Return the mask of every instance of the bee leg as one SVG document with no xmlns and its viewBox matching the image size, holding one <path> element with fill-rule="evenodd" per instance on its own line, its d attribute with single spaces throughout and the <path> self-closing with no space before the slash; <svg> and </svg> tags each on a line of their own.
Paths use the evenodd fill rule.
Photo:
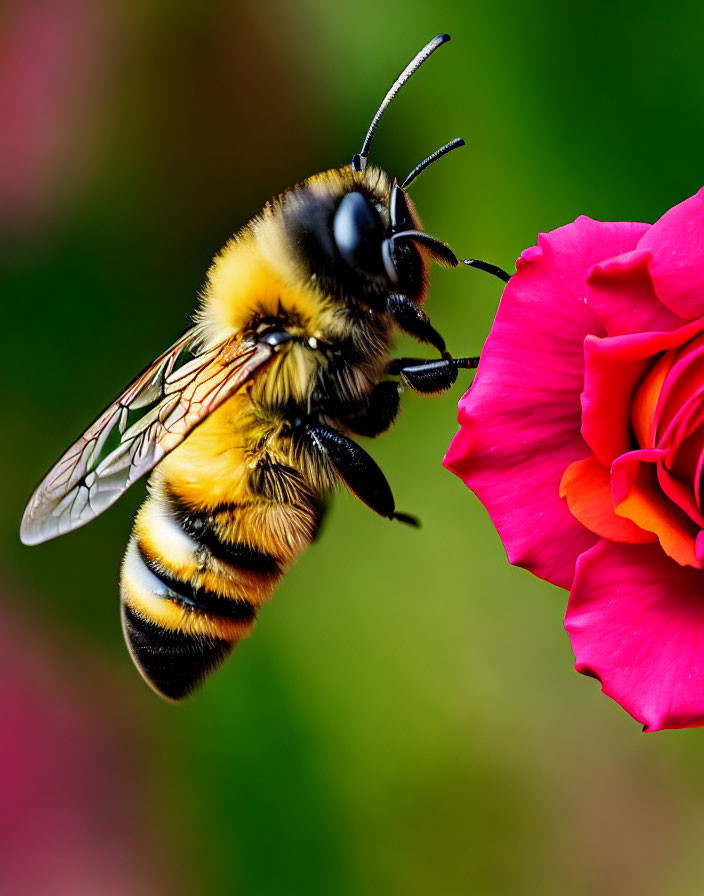
<svg viewBox="0 0 704 896">
<path fill-rule="evenodd" d="M 511 275 L 507 272 L 498 266 L 493 264 L 476 259 L 463 259 L 462 263 L 468 266 L 481 270 L 494 276 L 506 283 L 509 282 Z"/>
<path fill-rule="evenodd" d="M 399 384 L 392 381 L 383 381 L 375 386 L 370 395 L 368 408 L 360 415 L 345 421 L 345 426 L 357 434 L 373 438 L 386 431 L 394 422 L 398 414 L 400 401 Z"/>
<path fill-rule="evenodd" d="M 441 335 L 432 327 L 429 317 L 424 311 L 404 296 L 398 295 L 391 295 L 388 300 L 387 307 L 394 321 L 399 328 L 419 341 L 431 344 L 443 355 L 446 349 L 445 342 Z"/>
<path fill-rule="evenodd" d="M 372 457 L 360 446 L 337 430 L 319 423 L 309 422 L 303 425 L 305 434 L 325 457 L 348 489 L 365 504 L 381 516 L 418 526 L 419 522 L 415 517 L 396 511 L 394 498 L 390 486 L 383 473 Z"/>
<path fill-rule="evenodd" d="M 400 375 L 403 381 L 415 391 L 422 394 L 436 394 L 447 390 L 455 383 L 459 369 L 475 369 L 480 361 L 478 357 L 456 359 L 446 356 L 442 359 L 426 361 L 417 359 L 407 358 L 394 359 L 387 367 L 387 373 L 394 375 Z"/>
</svg>

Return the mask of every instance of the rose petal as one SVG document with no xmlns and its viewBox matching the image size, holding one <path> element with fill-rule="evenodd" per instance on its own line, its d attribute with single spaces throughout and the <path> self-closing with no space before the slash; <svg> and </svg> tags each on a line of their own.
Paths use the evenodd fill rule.
<svg viewBox="0 0 704 896">
<path fill-rule="evenodd" d="M 576 222 L 539 237 L 539 245 L 524 252 L 503 295 L 493 328 L 484 348 L 475 383 L 460 402 L 459 419 L 461 430 L 454 438 L 444 464 L 464 480 L 484 503 L 505 545 L 511 562 L 526 567 L 537 575 L 563 587 L 570 585 L 577 556 L 595 542 L 595 536 L 584 529 L 558 495 L 562 473 L 571 462 L 589 454 L 579 433 L 584 339 L 588 333 L 604 333 L 600 323 L 584 301 L 586 272 L 599 260 L 634 249 L 645 225 L 599 222 L 580 217 Z"/>
<path fill-rule="evenodd" d="M 654 418 L 658 435 L 663 433 L 681 408 L 685 406 L 701 389 L 704 378 L 704 336 L 698 335 L 676 353 L 676 358 L 663 382 L 662 388 L 654 413 Z"/>
<path fill-rule="evenodd" d="M 657 535 L 661 546 L 667 555 L 681 565 L 700 566 L 695 554 L 695 539 L 699 528 L 674 504 L 661 492 L 657 478 L 656 463 L 663 460 L 666 452 L 656 449 L 642 449 L 625 454 L 615 460 L 611 470 L 611 485 L 613 502 L 616 514 L 630 519 L 640 527 Z"/>
<path fill-rule="evenodd" d="M 651 251 L 638 249 L 596 264 L 588 274 L 586 293 L 587 304 L 599 316 L 609 337 L 637 332 L 666 331 L 680 328 L 686 322 L 666 307 L 656 295 L 650 275 L 648 265 L 651 258 Z M 649 229 L 648 225 L 643 225 L 644 233 Z"/>
<path fill-rule="evenodd" d="M 601 680 L 603 692 L 615 700 L 648 730 L 697 726 L 704 723 L 704 576 L 699 570 L 679 567 L 655 545 L 624 545 L 602 541 L 579 558 L 565 621 L 576 659 L 575 669 Z"/>
<path fill-rule="evenodd" d="M 697 427 L 704 419 L 704 412 L 696 395 L 688 398 L 687 402 L 674 416 L 665 432 L 661 434 L 657 443 L 653 444 L 653 431 L 657 422 L 657 414 L 661 409 L 658 391 L 662 392 L 662 385 L 679 353 L 675 349 L 667 351 L 652 366 L 636 390 L 631 410 L 631 418 L 638 442 L 643 447 L 656 447 L 666 452 L 656 466 L 658 482 L 664 494 L 678 506 L 699 526 L 704 526 L 704 520 L 699 511 L 691 484 L 695 481 L 696 464 L 699 456 L 695 449 L 690 447 L 692 429 Z M 688 460 L 692 460 L 684 476 L 680 468 Z M 643 431 L 644 421 L 647 421 L 647 431 Z"/>
<path fill-rule="evenodd" d="M 665 350 L 683 345 L 704 329 L 704 320 L 689 323 L 675 331 L 660 333 L 642 333 L 602 338 L 592 335 L 586 337 L 584 345 L 584 390 L 581 397 L 582 407 L 582 435 L 596 457 L 607 468 L 616 457 L 627 452 L 631 447 L 630 410 L 635 388 L 647 370 L 654 356 Z"/>
<path fill-rule="evenodd" d="M 669 470 L 664 463 L 656 463 L 656 471 L 658 484 L 665 496 L 684 512 L 695 524 L 699 528 L 704 527 L 704 520 L 696 504 L 692 487 Z M 687 482 L 693 482 L 690 478 Z"/>
<path fill-rule="evenodd" d="M 704 397 L 704 385 L 699 390 L 689 397 L 685 403 L 677 410 L 674 416 L 669 422 L 664 432 L 658 433 L 655 448 L 666 450 L 665 463 L 671 467 L 675 455 L 684 440 L 693 433 L 699 423 L 702 410 L 702 401 Z"/>
<path fill-rule="evenodd" d="M 667 212 L 644 234 L 637 247 L 652 252 L 648 267 L 657 294 L 661 301 L 676 314 L 688 320 L 704 315 L 704 189 Z"/>
<path fill-rule="evenodd" d="M 698 476 L 704 439 L 704 408 L 701 401 L 704 396 L 704 387 L 688 399 L 675 415 L 662 435 L 660 435 L 655 447 L 664 451 L 664 457 L 657 464 L 658 480 L 663 492 L 693 520 L 699 527 L 704 526 L 704 518 L 701 513 L 700 498 L 698 488 Z"/>
<path fill-rule="evenodd" d="M 704 510 L 704 503 L 702 500 L 702 491 L 704 484 L 704 452 L 699 459 L 694 479 L 694 491 L 697 507 L 700 511 Z"/>
<path fill-rule="evenodd" d="M 600 536 L 615 541 L 631 543 L 645 543 L 657 541 L 657 537 L 654 533 L 643 530 L 630 520 L 617 516 L 614 510 L 611 492 L 609 471 L 592 456 L 569 465 L 560 482 L 560 496 L 566 498 L 571 514 L 591 531 Z"/>
<path fill-rule="evenodd" d="M 485 423 L 472 417 L 460 415 L 461 431 L 455 436 L 443 464 L 458 476 L 474 491 L 485 506 L 503 542 L 510 563 L 525 567 L 536 575 L 564 588 L 570 588 L 576 557 L 595 543 L 597 537 L 584 528 L 571 514 L 558 495 L 559 479 L 556 464 L 564 468 L 579 450 L 579 441 L 564 438 L 564 428 L 559 420 L 544 422 L 526 422 L 522 427 L 522 436 L 517 436 L 515 414 L 503 416 L 497 412 L 490 426 L 497 452 L 492 461 Z M 531 459 L 530 453 L 535 447 L 538 453 Z M 482 409 L 474 407 L 473 414 L 482 413 Z"/>
<path fill-rule="evenodd" d="M 676 357 L 676 350 L 669 350 L 653 363 L 635 390 L 631 405 L 631 421 L 638 444 L 644 448 L 655 447 L 655 440 L 654 423 L 653 419 L 665 378 Z"/>
</svg>

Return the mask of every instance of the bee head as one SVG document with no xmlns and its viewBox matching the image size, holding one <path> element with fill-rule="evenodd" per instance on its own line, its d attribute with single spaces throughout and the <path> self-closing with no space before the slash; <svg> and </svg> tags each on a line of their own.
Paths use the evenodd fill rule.
<svg viewBox="0 0 704 896">
<path fill-rule="evenodd" d="M 422 232 L 421 225 L 412 202 L 404 190 L 379 169 L 371 167 L 356 173 L 350 166 L 317 175 L 282 196 L 281 207 L 288 246 L 302 280 L 315 281 L 326 294 L 345 303 L 359 303 L 374 308 L 385 308 L 389 295 L 399 293 L 415 301 L 421 301 L 427 288 L 427 267 L 432 255 L 455 264 L 454 256 L 447 247 Z"/>
<path fill-rule="evenodd" d="M 384 286 L 386 293 L 398 293 L 416 301 L 421 298 L 426 286 L 427 260 L 432 259 L 454 267 L 459 263 L 448 246 L 423 231 L 414 207 L 404 188 L 418 173 L 417 168 L 401 186 L 394 182 L 383 205 L 383 214 L 379 214 L 377 202 L 360 190 L 352 190 L 343 197 L 336 210 L 333 221 L 333 236 L 336 249 L 344 265 L 361 277 L 373 278 Z M 464 141 L 452 141 L 459 146 Z"/>
<path fill-rule="evenodd" d="M 442 147 L 418 165 L 400 185 L 378 168 L 366 167 L 369 148 L 382 114 L 401 87 L 437 48 L 450 39 L 443 33 L 430 41 L 409 63 L 387 93 L 372 121 L 361 149 L 348 167 L 323 173 L 311 178 L 281 197 L 284 225 L 289 247 L 303 276 L 317 281 L 327 294 L 345 301 L 360 302 L 374 308 L 384 308 L 391 294 L 401 294 L 416 302 L 422 301 L 427 289 L 427 266 L 431 259 L 453 266 L 459 263 L 449 247 L 423 231 L 406 189 L 425 168 L 450 151 L 465 144 L 459 137 Z"/>
</svg>

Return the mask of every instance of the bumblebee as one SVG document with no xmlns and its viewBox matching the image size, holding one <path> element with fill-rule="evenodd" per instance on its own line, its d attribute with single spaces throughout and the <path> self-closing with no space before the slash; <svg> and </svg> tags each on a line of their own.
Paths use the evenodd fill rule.
<svg viewBox="0 0 704 896">
<path fill-rule="evenodd" d="M 123 632 L 135 665 L 156 692 L 173 701 L 188 695 L 251 631 L 258 612 L 289 567 L 314 539 L 324 511 L 324 498 L 340 482 L 383 517 L 413 524 L 415 518 L 397 511 L 391 489 L 376 462 L 351 436 L 375 437 L 390 427 L 398 413 L 401 384 L 425 394 L 449 389 L 461 368 L 475 368 L 478 358 L 452 359 L 424 310 L 431 261 L 456 267 L 459 262 L 448 246 L 424 231 L 406 189 L 422 170 L 464 142 L 453 140 L 419 164 L 400 185 L 382 170 L 367 164 L 369 146 L 382 114 L 403 84 L 450 37 L 441 34 L 425 46 L 396 79 L 373 119 L 361 149 L 348 166 L 319 173 L 279 195 L 229 241 L 212 262 L 193 326 L 139 375 L 64 454 L 33 493 L 22 519 L 21 538 L 25 544 L 37 544 L 86 524 L 110 506 L 132 484 L 150 470 L 149 495 L 137 515 L 122 566 L 120 590 Z M 391 340 L 398 329 L 436 348 L 438 360 L 390 359 Z"/>
</svg>

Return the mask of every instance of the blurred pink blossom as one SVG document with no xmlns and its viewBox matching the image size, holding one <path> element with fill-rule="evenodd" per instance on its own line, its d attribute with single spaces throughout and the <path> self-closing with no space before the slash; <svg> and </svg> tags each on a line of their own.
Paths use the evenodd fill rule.
<svg viewBox="0 0 704 896">
<path fill-rule="evenodd" d="M 105 26 L 107 5 L 86 0 L 12 0 L 3 8 L 0 35 L 0 231 L 20 228 L 46 212 L 54 196 L 65 188 L 65 180 L 77 177 L 84 162 L 84 144 L 91 129 L 89 120 L 103 71 L 109 31 Z"/>
<path fill-rule="evenodd" d="M 38 622 L 20 621 L 3 600 L 3 624 L 0 633 L 0 893 L 4 896 L 145 896 L 174 891 L 159 882 L 144 834 L 145 783 L 137 760 L 139 738 L 117 698 L 117 686 L 94 661 L 50 646 L 38 633 Z"/>
</svg>

